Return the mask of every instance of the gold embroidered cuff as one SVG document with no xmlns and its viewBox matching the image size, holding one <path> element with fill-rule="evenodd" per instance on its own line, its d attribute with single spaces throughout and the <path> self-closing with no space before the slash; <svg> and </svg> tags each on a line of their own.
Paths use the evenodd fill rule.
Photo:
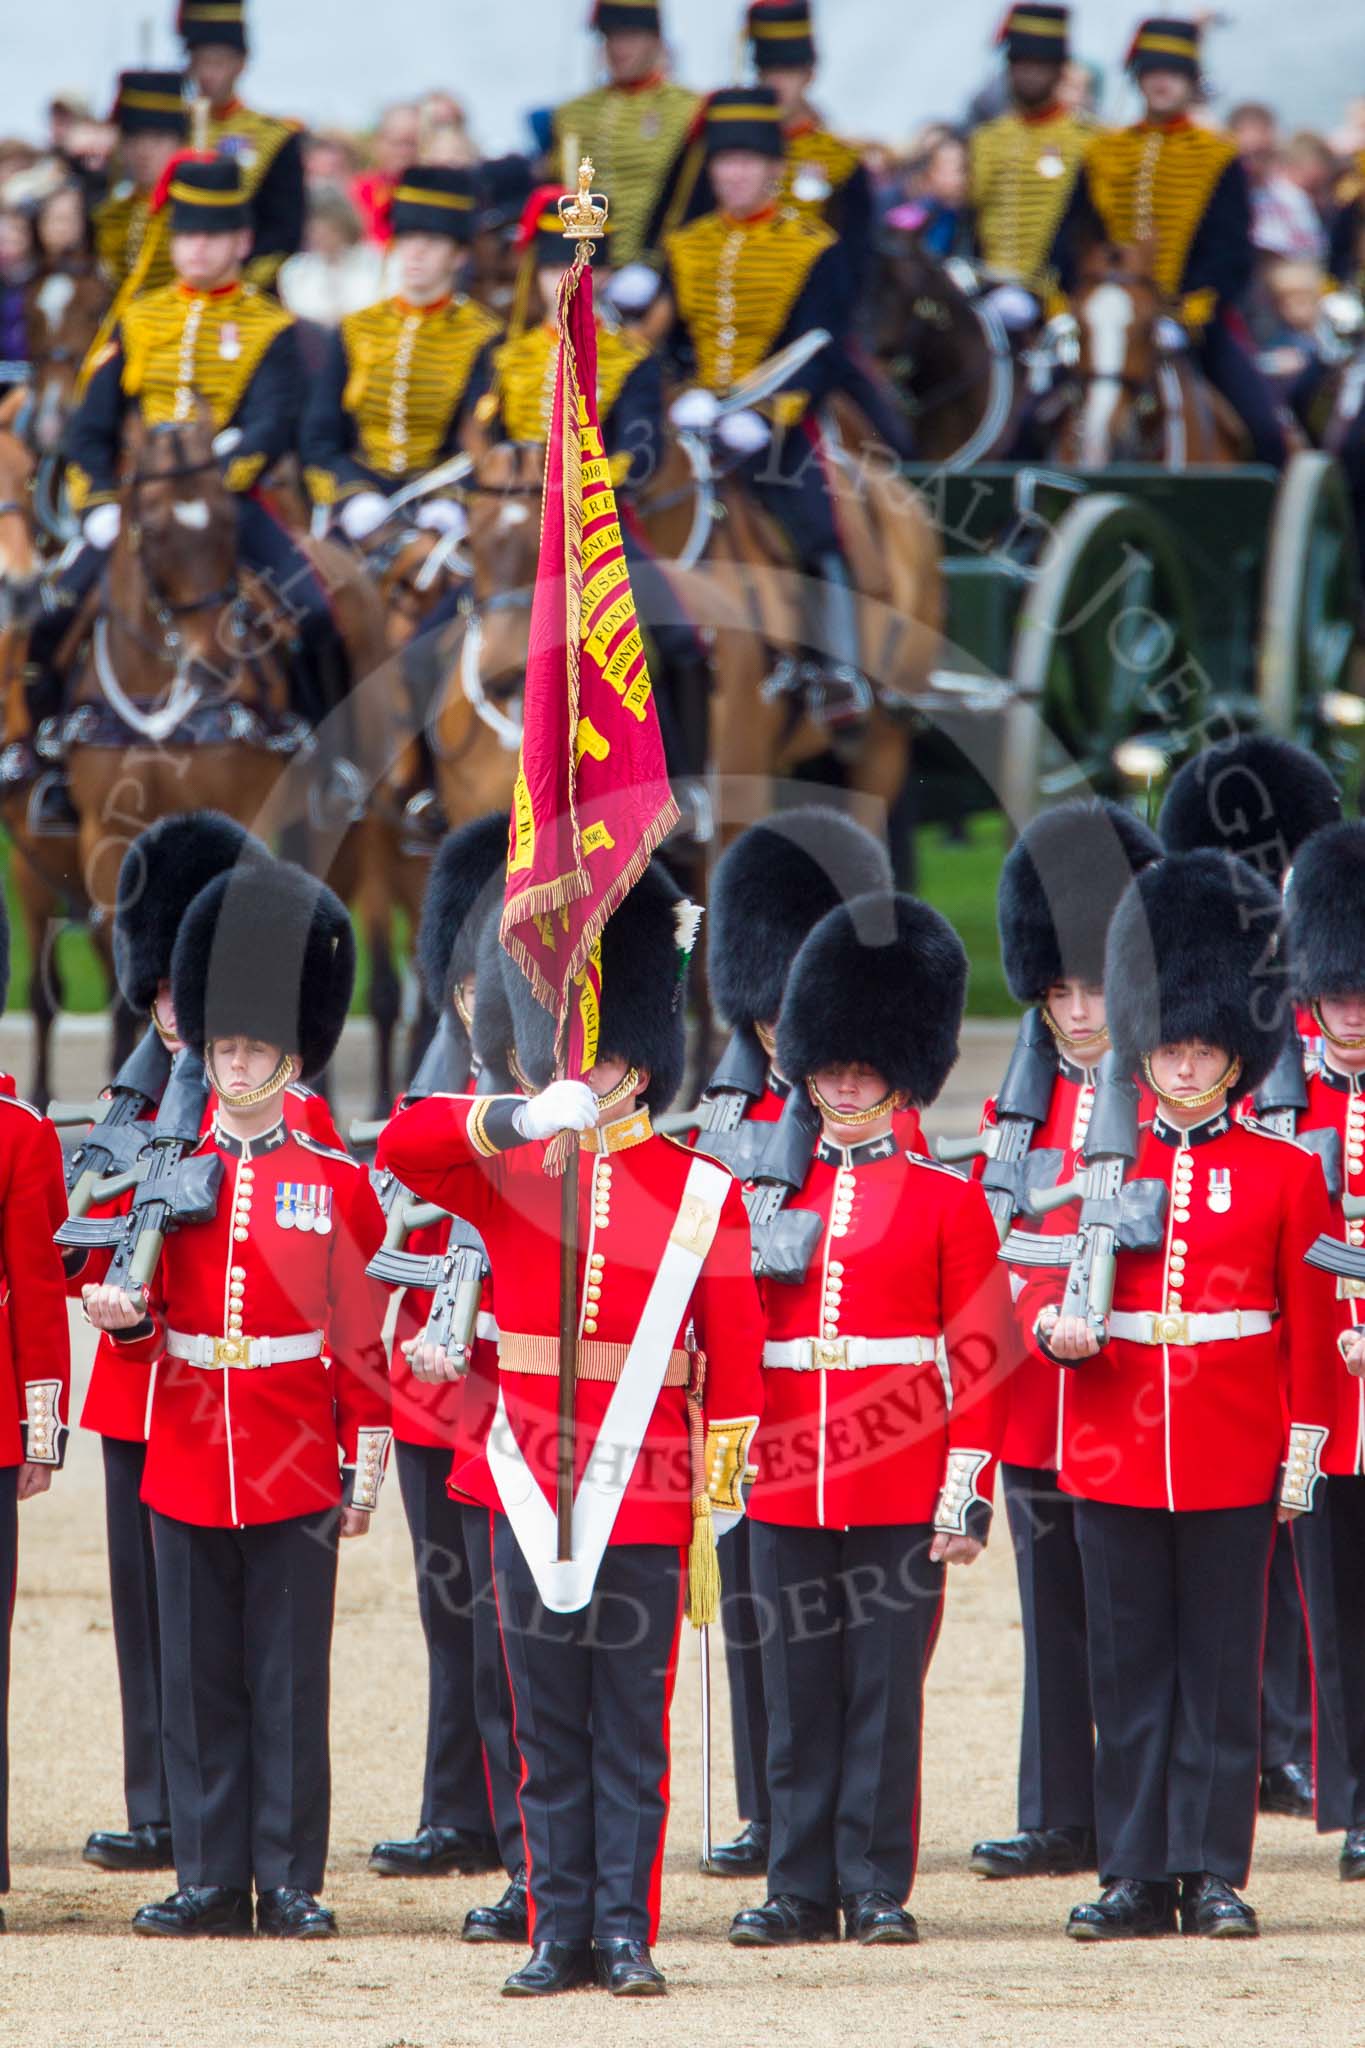
<svg viewBox="0 0 1365 2048">
<path fill-rule="evenodd" d="M 1204 327 L 1213 318 L 1217 304 L 1217 296 L 1213 288 L 1209 287 L 1186 293 L 1181 301 L 1180 314 L 1183 323 L 1188 327 L 1198 329 Z"/>
<path fill-rule="evenodd" d="M 1283 1471 L 1280 1493 L 1280 1505 L 1297 1512 L 1311 1512 L 1316 1484 L 1322 1476 L 1321 1454 L 1329 1433 L 1325 1427 L 1293 1423 L 1290 1430 L 1288 1452 Z"/>
<path fill-rule="evenodd" d="M 743 1486 L 748 1468 L 748 1451 L 758 1425 L 757 1416 L 708 1423 L 705 1453 L 706 1493 L 715 1509 L 740 1514 L 744 1511 Z"/>
<path fill-rule="evenodd" d="M 265 467 L 265 456 L 258 454 L 238 457 L 229 462 L 224 473 L 224 480 L 227 490 L 241 495 L 252 489 Z"/>
</svg>

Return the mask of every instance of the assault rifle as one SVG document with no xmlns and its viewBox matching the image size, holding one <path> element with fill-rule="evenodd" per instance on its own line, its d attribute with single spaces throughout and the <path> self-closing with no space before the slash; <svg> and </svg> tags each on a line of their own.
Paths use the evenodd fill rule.
<svg viewBox="0 0 1365 2048">
<path fill-rule="evenodd" d="M 65 1168 L 70 1217 L 83 1217 L 93 1203 L 95 1186 L 105 1178 L 130 1170 L 150 1138 L 146 1120 L 161 1099 L 171 1071 L 170 1054 L 154 1027 L 149 1026 L 104 1092 L 102 1113 L 99 1105 L 53 1103 L 48 1114 L 57 1126 L 90 1123 L 90 1132 L 66 1159 Z"/>
<path fill-rule="evenodd" d="M 1335 1275 L 1338 1281 L 1338 1299 L 1365 1298 L 1365 1246 L 1352 1245 L 1327 1234 L 1320 1234 L 1305 1255 L 1305 1263 Z M 1365 1221 L 1365 1197 L 1346 1195 L 1340 1204 L 1347 1221 Z"/>
<path fill-rule="evenodd" d="M 477 1232 L 459 1218 L 452 1217 L 444 1251 L 428 1256 L 383 1247 L 368 1263 L 367 1273 L 386 1284 L 431 1291 L 432 1299 L 422 1337 L 425 1342 L 442 1347 L 467 1370 L 471 1348 L 474 1341 L 482 1287 L 489 1270 L 485 1247 Z M 445 1213 L 429 1206 L 419 1223 L 441 1220 Z"/>
<path fill-rule="evenodd" d="M 1138 1087 L 1118 1069 L 1110 1052 L 1101 1063 L 1093 1113 L 1081 1155 L 1082 1163 L 1070 1181 L 1026 1195 L 1025 1209 L 1037 1218 L 1079 1199 L 1080 1207 L 1075 1233 L 1061 1238 L 1013 1229 L 1002 1244 L 1000 1257 L 1014 1266 L 1068 1268 L 1060 1315 L 1083 1317 L 1102 1346 L 1107 1338 L 1107 1318 L 1113 1302 L 1117 1250 L 1154 1250 L 1163 1243 L 1168 1190 L 1164 1181 L 1127 1179 L 1138 1152 Z"/>
<path fill-rule="evenodd" d="M 935 1155 L 944 1163 L 956 1164 L 978 1156 L 986 1160 L 980 1182 L 1003 1242 L 1018 1214 L 1027 1211 L 1031 1194 L 1054 1185 L 1064 1157 L 1061 1149 L 1035 1149 L 1033 1141 L 1048 1115 L 1058 1070 L 1056 1046 L 1040 1009 L 1035 1006 L 1025 1012 L 996 1100 L 996 1122 L 971 1139 L 939 1139 Z"/>
<path fill-rule="evenodd" d="M 1307 1077 L 1304 1068 L 1301 1044 L 1296 1033 L 1291 1035 L 1270 1073 L 1252 1098 L 1256 1120 L 1268 1129 L 1296 1141 L 1319 1155 L 1330 1196 L 1334 1201 L 1340 1198 L 1344 1184 L 1341 1133 L 1333 1127 L 1300 1132 L 1297 1124 L 1308 1105 Z"/>
<path fill-rule="evenodd" d="M 752 1027 L 740 1027 L 732 1032 L 714 1072 L 704 1091 L 696 1120 L 698 1129 L 717 1134 L 734 1132 L 744 1127 L 748 1108 L 763 1096 L 767 1085 L 769 1066 L 768 1057 Z"/>
<path fill-rule="evenodd" d="M 144 1292 L 157 1268 L 167 1233 L 184 1224 L 210 1220 L 215 1213 L 223 1172 L 222 1158 L 216 1151 L 196 1155 L 209 1098 L 209 1083 L 202 1059 L 184 1050 L 175 1059 L 153 1123 L 144 1133 L 144 1154 L 123 1172 L 93 1184 L 91 1201 L 109 1202 L 132 1190 L 133 1199 L 128 1213 L 101 1219 L 73 1215 L 56 1231 L 57 1244 L 82 1250 L 113 1249 L 105 1281 L 134 1295 Z"/>
</svg>

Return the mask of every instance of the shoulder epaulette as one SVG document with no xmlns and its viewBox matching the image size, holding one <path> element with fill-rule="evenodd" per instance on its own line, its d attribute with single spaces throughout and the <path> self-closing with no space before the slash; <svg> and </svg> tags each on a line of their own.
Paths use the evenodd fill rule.
<svg viewBox="0 0 1365 2048">
<path fill-rule="evenodd" d="M 350 1154 L 326 1145 L 304 1130 L 295 1130 L 288 1135 L 304 1149 L 318 1156 L 335 1160 L 362 1170 Z"/>
<path fill-rule="evenodd" d="M 0 1106 L 15 1108 L 25 1111 L 31 1118 L 40 1123 L 46 1121 L 44 1113 L 27 1100 L 16 1095 L 6 1095 L 0 1095 Z"/>
<path fill-rule="evenodd" d="M 1305 1156 L 1309 1156 L 1309 1148 L 1303 1144 L 1298 1137 L 1270 1129 L 1254 1116 L 1245 1116 L 1239 1120 L 1239 1127 L 1256 1136 L 1287 1145 Z"/>
<path fill-rule="evenodd" d="M 912 1165 L 923 1167 L 965 1183 L 970 1179 L 969 1174 L 962 1169 L 930 1156 L 904 1149 L 902 1155 Z"/>
</svg>

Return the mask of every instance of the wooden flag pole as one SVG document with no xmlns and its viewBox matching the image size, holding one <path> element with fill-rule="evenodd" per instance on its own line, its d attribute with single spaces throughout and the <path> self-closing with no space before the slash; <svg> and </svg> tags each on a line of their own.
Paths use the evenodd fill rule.
<svg viewBox="0 0 1365 2048">
<path fill-rule="evenodd" d="M 575 1482 L 575 1398 L 579 1308 L 578 1287 L 580 1149 L 576 1133 L 568 1133 L 569 1145 L 561 1182 L 559 1355 L 556 1493 L 558 1560 L 566 1563 L 572 1560 L 572 1519 Z"/>
</svg>

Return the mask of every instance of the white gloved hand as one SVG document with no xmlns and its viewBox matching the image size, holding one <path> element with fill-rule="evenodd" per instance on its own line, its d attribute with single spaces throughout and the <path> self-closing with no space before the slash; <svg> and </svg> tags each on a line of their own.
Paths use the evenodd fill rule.
<svg viewBox="0 0 1365 2048">
<path fill-rule="evenodd" d="M 563 1131 L 585 1131 L 596 1126 L 598 1115 L 598 1100 L 592 1089 L 583 1081 L 561 1080 L 552 1083 L 538 1095 L 521 1105 L 514 1114 L 513 1122 L 520 1134 L 529 1140 L 548 1139 Z"/>
<path fill-rule="evenodd" d="M 223 430 L 214 437 L 211 443 L 211 451 L 215 458 L 221 460 L 233 455 L 244 439 L 242 428 L 233 426 Z"/>
<path fill-rule="evenodd" d="M 362 540 L 384 522 L 388 513 L 388 502 L 382 494 L 374 491 L 361 491 L 344 502 L 340 509 L 339 517 L 342 528 L 348 538 L 354 541 Z"/>
<path fill-rule="evenodd" d="M 461 538 L 469 531 L 469 520 L 464 506 L 454 499 L 435 498 L 425 502 L 415 516 L 417 527 Z"/>
<path fill-rule="evenodd" d="M 746 408 L 721 416 L 716 428 L 716 435 L 726 448 L 735 453 L 746 456 L 756 453 L 768 445 L 771 439 L 771 430 L 766 420 L 757 412 Z"/>
<path fill-rule="evenodd" d="M 719 402 L 714 393 L 704 387 L 692 387 L 679 395 L 671 404 L 669 416 L 673 424 L 681 430 L 706 434 L 714 427 L 719 413 Z"/>
<path fill-rule="evenodd" d="M 982 304 L 994 311 L 1008 331 L 1015 332 L 1024 330 L 1034 325 L 1040 318 L 1041 308 L 1036 298 L 1023 287 L 1012 284 L 1004 284 L 995 287 L 985 294 Z"/>
<path fill-rule="evenodd" d="M 608 278 L 605 294 L 609 302 L 619 311 L 625 313 L 637 313 L 647 308 L 658 295 L 661 287 L 661 277 L 651 266 L 642 262 L 630 262 Z"/>
<path fill-rule="evenodd" d="M 83 536 L 92 546 L 101 551 L 108 551 L 114 544 L 121 529 L 121 508 L 119 504 L 110 502 L 96 506 L 85 515 L 82 525 Z"/>
<path fill-rule="evenodd" d="M 1164 354 L 1174 354 L 1183 352 L 1187 348 L 1188 340 L 1185 330 L 1179 321 L 1168 315 L 1163 315 L 1158 319 L 1155 329 L 1155 336 L 1158 346 Z"/>
</svg>

